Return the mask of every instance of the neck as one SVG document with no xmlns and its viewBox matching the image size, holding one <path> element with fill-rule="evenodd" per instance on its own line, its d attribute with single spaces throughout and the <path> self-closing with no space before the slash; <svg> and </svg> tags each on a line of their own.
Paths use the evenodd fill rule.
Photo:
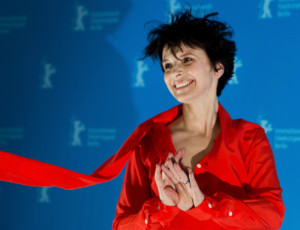
<svg viewBox="0 0 300 230">
<path fill-rule="evenodd" d="M 182 115 L 183 113 L 182 120 L 183 128 L 188 131 L 194 132 L 207 137 L 211 137 L 217 120 L 218 114 L 218 100 L 217 96 L 213 97 L 208 98 L 210 99 L 204 100 L 200 100 L 196 102 L 198 103 L 183 104 L 182 109 Z"/>
</svg>

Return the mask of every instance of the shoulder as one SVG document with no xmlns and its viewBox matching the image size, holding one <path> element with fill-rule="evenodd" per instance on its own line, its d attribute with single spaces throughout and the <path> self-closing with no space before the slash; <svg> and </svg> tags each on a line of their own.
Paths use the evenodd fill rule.
<svg viewBox="0 0 300 230">
<path fill-rule="evenodd" d="M 231 128 L 237 131 L 242 132 L 264 132 L 264 131 L 263 127 L 253 122 L 247 121 L 243 119 L 233 119 L 231 123 Z"/>
<path fill-rule="evenodd" d="M 220 105 L 219 109 L 219 113 L 221 124 L 221 132 L 222 130 L 227 137 L 228 135 L 228 139 L 234 140 L 236 141 L 244 139 L 250 141 L 257 135 L 265 135 L 265 132 L 263 128 L 259 125 L 255 123 L 241 119 L 232 119 L 227 111 Z"/>
<path fill-rule="evenodd" d="M 247 121 L 243 119 L 233 119 L 230 127 L 233 131 L 240 135 L 250 137 L 266 136 L 265 132 L 264 128 L 257 124 L 252 122 Z"/>
<path fill-rule="evenodd" d="M 265 131 L 261 126 L 255 123 L 247 121 L 243 119 L 231 119 L 227 120 L 226 125 L 223 125 L 224 130 L 220 130 L 223 132 L 222 139 L 226 145 L 227 146 L 235 146 L 235 149 L 238 149 L 241 153 L 246 154 L 248 153 L 251 148 L 255 147 L 256 143 L 257 143 L 263 140 L 263 141 L 267 143 L 268 141 L 266 136 Z"/>
<path fill-rule="evenodd" d="M 265 132 L 264 128 L 257 124 L 252 122 L 247 121 L 243 119 L 235 119 L 237 120 L 232 120 L 232 130 L 234 130 L 235 135 L 235 140 L 232 140 L 239 148 L 240 149 L 244 159 L 248 158 L 252 158 L 253 154 L 259 153 L 261 154 L 264 152 L 264 154 L 268 153 L 272 153 L 271 147 Z"/>
</svg>

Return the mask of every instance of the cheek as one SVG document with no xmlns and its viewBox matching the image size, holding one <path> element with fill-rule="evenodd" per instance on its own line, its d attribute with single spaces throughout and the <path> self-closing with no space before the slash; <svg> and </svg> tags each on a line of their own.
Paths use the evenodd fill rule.
<svg viewBox="0 0 300 230">
<path fill-rule="evenodd" d="M 165 74 L 164 77 L 164 81 L 170 93 L 173 94 L 173 89 L 171 88 L 173 88 L 171 84 L 171 77 L 167 74 Z"/>
<path fill-rule="evenodd" d="M 188 73 L 196 78 L 196 80 L 205 81 L 210 79 L 213 74 L 213 72 L 210 66 L 203 65 L 201 66 L 194 66 L 194 67 L 189 69 Z"/>
<path fill-rule="evenodd" d="M 164 80 L 165 84 L 169 87 L 170 83 L 170 76 L 169 78 L 168 74 L 164 74 Z"/>
</svg>

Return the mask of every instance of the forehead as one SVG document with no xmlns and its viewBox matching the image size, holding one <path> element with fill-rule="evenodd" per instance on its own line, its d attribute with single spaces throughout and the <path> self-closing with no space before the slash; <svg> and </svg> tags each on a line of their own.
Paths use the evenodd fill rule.
<svg viewBox="0 0 300 230">
<path fill-rule="evenodd" d="M 203 48 L 202 50 L 201 48 L 196 46 L 194 47 L 188 46 L 182 43 L 180 46 L 181 47 L 171 47 L 167 45 L 164 46 L 162 53 L 162 60 L 163 60 L 171 56 L 174 56 L 175 53 L 176 57 L 178 55 L 189 53 L 194 54 L 196 54 L 200 52 L 203 52 Z M 173 53 L 172 51 L 173 48 Z"/>
</svg>

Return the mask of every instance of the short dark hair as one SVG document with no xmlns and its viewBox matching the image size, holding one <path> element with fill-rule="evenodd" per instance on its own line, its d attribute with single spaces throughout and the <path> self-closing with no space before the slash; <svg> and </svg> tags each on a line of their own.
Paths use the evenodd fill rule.
<svg viewBox="0 0 300 230">
<path fill-rule="evenodd" d="M 216 64 L 219 62 L 223 64 L 224 68 L 224 74 L 219 80 L 217 88 L 217 96 L 220 96 L 223 89 L 229 80 L 233 75 L 234 65 L 234 61 L 236 50 L 235 42 L 231 40 L 233 33 L 233 31 L 231 27 L 220 21 L 209 19 L 219 13 L 214 13 L 208 14 L 203 17 L 197 17 L 192 15 L 192 8 L 181 12 L 177 12 L 176 14 L 171 14 L 171 19 L 170 23 L 163 23 L 154 29 L 151 30 L 148 35 L 148 44 L 144 50 L 144 58 L 149 57 L 153 59 L 160 59 L 160 63 L 162 60 L 162 54 L 164 46 L 167 45 L 171 50 L 174 56 L 177 50 L 181 48 L 181 43 L 192 48 L 197 47 L 202 48 L 208 56 L 216 72 L 217 71 Z"/>
</svg>

